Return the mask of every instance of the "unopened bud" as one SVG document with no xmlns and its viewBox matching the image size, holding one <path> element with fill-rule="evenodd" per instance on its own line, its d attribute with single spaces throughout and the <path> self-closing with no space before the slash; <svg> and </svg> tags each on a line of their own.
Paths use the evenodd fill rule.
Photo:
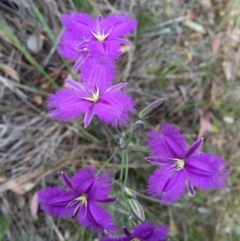
<svg viewBox="0 0 240 241">
<path fill-rule="evenodd" d="M 139 120 L 135 122 L 134 122 L 132 130 L 134 132 L 140 131 L 144 129 L 145 125 L 145 123 L 143 121 Z"/>
<path fill-rule="evenodd" d="M 140 220 L 143 222 L 145 221 L 145 215 L 144 210 L 142 206 L 138 201 L 139 200 L 131 198 L 129 199 L 128 200 L 128 201 L 132 210 L 133 214 Z"/>
<path fill-rule="evenodd" d="M 166 98 L 161 98 L 155 101 L 150 104 L 140 112 L 138 116 L 139 116 L 140 119 L 146 119 L 150 116 L 156 113 L 164 106 L 165 106 L 168 101 L 168 99 Z"/>
<path fill-rule="evenodd" d="M 125 193 L 127 196 L 127 198 L 136 198 L 136 196 L 134 192 L 134 191 L 129 188 L 125 186 L 123 186 L 123 189 Z"/>
<path fill-rule="evenodd" d="M 144 210 L 142 206 L 138 201 L 136 198 L 136 196 L 133 190 L 129 189 L 128 187 L 124 186 L 123 189 L 127 196 L 129 205 L 130 205 L 131 209 L 133 213 L 137 219 L 142 221 L 142 223 L 145 219 L 145 215 Z"/>
</svg>

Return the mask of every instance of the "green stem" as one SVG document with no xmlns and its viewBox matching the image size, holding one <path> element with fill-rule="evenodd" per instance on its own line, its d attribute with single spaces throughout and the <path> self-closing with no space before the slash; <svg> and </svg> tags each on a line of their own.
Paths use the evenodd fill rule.
<svg viewBox="0 0 240 241">
<path fill-rule="evenodd" d="M 126 187 L 128 176 L 129 164 L 129 160 L 127 151 L 125 150 L 124 149 L 125 158 L 125 162 L 126 166 L 125 169 L 125 175 L 124 184 Z"/>
<path fill-rule="evenodd" d="M 116 154 L 119 149 L 119 147 L 117 147 L 110 157 L 108 159 L 99 170 L 97 173 L 98 176 L 102 171 L 108 164 L 113 158 Z"/>
<path fill-rule="evenodd" d="M 102 124 L 105 129 L 108 133 L 118 146 L 119 146 L 119 143 L 115 137 L 112 132 L 105 123 L 101 121 Z"/>
<path fill-rule="evenodd" d="M 121 166 L 120 175 L 120 179 L 122 182 L 123 178 L 124 164 L 125 160 L 125 152 L 126 151 L 122 150 Z"/>
<path fill-rule="evenodd" d="M 126 145 L 124 145 L 120 148 L 125 149 L 127 147 L 131 140 L 133 136 L 134 132 L 131 132 L 131 133 L 128 139 L 125 144 Z"/>
<path fill-rule="evenodd" d="M 145 150 L 132 147 L 129 147 L 129 145 L 126 149 L 137 152 L 140 152 L 148 154 L 151 152 L 149 150 Z"/>
</svg>

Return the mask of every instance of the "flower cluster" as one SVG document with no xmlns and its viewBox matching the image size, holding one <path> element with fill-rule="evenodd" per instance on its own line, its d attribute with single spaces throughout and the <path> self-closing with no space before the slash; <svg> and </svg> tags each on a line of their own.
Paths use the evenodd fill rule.
<svg viewBox="0 0 240 241">
<path fill-rule="evenodd" d="M 111 15 L 105 19 L 100 15 L 96 20 L 87 14 L 77 13 L 63 15 L 62 19 L 65 29 L 58 48 L 59 53 L 64 57 L 70 60 L 76 60 L 73 70 L 80 70 L 81 76 L 81 82 L 66 78 L 67 87 L 59 90 L 48 98 L 48 107 L 53 118 L 62 121 L 72 120 L 84 114 L 84 126 L 88 127 L 94 116 L 107 124 L 114 126 L 127 124 L 130 120 L 130 114 L 134 113 L 134 101 L 131 96 L 121 90 L 128 84 L 126 82 L 113 84 L 116 72 L 116 60 L 121 54 L 121 44 L 130 44 L 130 42 L 122 37 L 131 33 L 137 26 L 137 21 L 131 18 L 128 14 L 118 15 Z M 162 124 L 160 133 L 153 131 L 149 132 L 149 146 L 153 155 L 146 157 L 147 161 L 161 166 L 149 177 L 148 193 L 155 198 L 159 198 L 162 204 L 172 204 L 181 198 L 187 188 L 192 195 L 196 194 L 194 188 L 205 190 L 217 189 L 226 187 L 227 173 L 226 166 L 223 159 L 210 153 L 199 152 L 204 142 L 203 138 L 195 141 L 189 148 L 184 137 L 179 130 L 170 124 Z M 82 227 L 89 228 L 102 234 L 106 232 L 113 236 L 116 228 L 111 214 L 102 208 L 102 204 L 114 202 L 116 198 L 110 196 L 112 181 L 108 173 L 96 175 L 96 168 L 86 167 L 78 171 L 71 179 L 64 172 L 61 176 L 67 188 L 52 187 L 39 191 L 38 200 L 43 210 L 53 216 L 77 218 Z M 167 241 L 168 227 L 145 220 L 145 214 L 138 218 L 137 212 L 144 214 L 143 208 L 129 188 L 124 187 L 128 194 L 128 199 L 134 215 L 140 223 L 131 231 L 124 227 L 124 235 L 117 237 L 103 237 L 100 241 Z M 163 98 L 155 101 L 139 113 L 140 120 L 136 121 L 129 139 L 123 146 L 119 144 L 117 149 L 122 148 L 124 152 L 134 133 L 144 128 L 144 120 L 157 111 L 166 103 L 167 99 Z M 112 159 L 113 154 L 102 168 Z"/>
<path fill-rule="evenodd" d="M 116 60 L 121 54 L 121 44 L 132 44 L 122 37 L 132 32 L 137 26 L 137 21 L 131 18 L 128 14 L 118 15 L 111 15 L 105 19 L 100 15 L 96 20 L 87 14 L 73 13 L 71 14 L 63 15 L 62 19 L 65 29 L 60 42 L 58 50 L 61 55 L 68 59 L 76 60 L 72 70 L 80 69 L 81 75 L 81 83 L 70 79 L 65 80 L 69 88 L 64 88 L 58 91 L 49 97 L 48 106 L 52 117 L 60 121 L 67 121 L 78 117 L 85 113 L 84 124 L 85 128 L 90 124 L 93 117 L 96 116 L 107 124 L 115 126 L 120 125 L 124 125 L 130 120 L 129 115 L 135 111 L 134 106 L 134 102 L 131 96 L 120 90 L 128 84 L 126 83 L 120 83 L 113 86 L 113 82 L 116 72 Z"/>
</svg>

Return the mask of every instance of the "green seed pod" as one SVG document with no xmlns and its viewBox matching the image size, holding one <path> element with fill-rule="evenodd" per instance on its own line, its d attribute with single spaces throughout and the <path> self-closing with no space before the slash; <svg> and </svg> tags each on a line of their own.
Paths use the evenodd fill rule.
<svg viewBox="0 0 240 241">
<path fill-rule="evenodd" d="M 161 98 L 155 101 L 150 104 L 140 112 L 138 116 L 139 116 L 140 119 L 146 119 L 150 116 L 156 113 L 164 106 L 165 106 L 168 101 L 168 99 L 166 98 Z"/>
</svg>

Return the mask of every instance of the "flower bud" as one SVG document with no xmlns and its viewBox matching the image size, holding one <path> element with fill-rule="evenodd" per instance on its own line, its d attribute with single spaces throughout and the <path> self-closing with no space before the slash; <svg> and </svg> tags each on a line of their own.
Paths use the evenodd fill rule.
<svg viewBox="0 0 240 241">
<path fill-rule="evenodd" d="M 131 198 L 129 199 L 128 200 L 128 201 L 132 210 L 133 214 L 140 220 L 143 222 L 145 221 L 145 215 L 144 210 L 142 206 L 138 201 L 139 200 Z"/>
<path fill-rule="evenodd" d="M 132 129 L 133 132 L 135 132 L 143 130 L 145 126 L 145 123 L 143 121 L 139 120 L 135 122 L 134 123 Z"/>
<path fill-rule="evenodd" d="M 161 98 L 151 103 L 138 114 L 140 115 L 138 115 L 140 119 L 146 119 L 150 116 L 158 112 L 168 101 L 168 99 L 166 98 Z"/>
<path fill-rule="evenodd" d="M 127 198 L 136 198 L 136 196 L 134 192 L 134 191 L 129 188 L 125 186 L 123 186 L 123 189 L 125 193 L 127 196 Z"/>
<path fill-rule="evenodd" d="M 144 210 L 142 206 L 138 201 L 136 198 L 136 196 L 133 190 L 129 189 L 128 187 L 124 186 L 123 189 L 125 192 L 127 196 L 129 205 L 130 205 L 132 211 L 136 218 L 142 221 L 143 223 L 145 219 L 145 215 Z"/>
</svg>

